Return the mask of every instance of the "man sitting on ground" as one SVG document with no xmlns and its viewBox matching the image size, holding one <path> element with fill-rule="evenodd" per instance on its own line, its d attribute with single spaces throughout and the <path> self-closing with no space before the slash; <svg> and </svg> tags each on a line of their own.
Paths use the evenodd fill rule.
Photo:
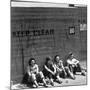
<svg viewBox="0 0 90 90">
<path fill-rule="evenodd" d="M 69 68 L 72 73 L 73 71 L 73 74 L 76 74 L 76 72 L 81 72 L 81 75 L 85 76 L 85 70 L 83 70 L 79 62 L 79 60 L 77 60 L 74 56 L 72 52 L 70 52 L 67 59 L 67 65 Z"/>
</svg>

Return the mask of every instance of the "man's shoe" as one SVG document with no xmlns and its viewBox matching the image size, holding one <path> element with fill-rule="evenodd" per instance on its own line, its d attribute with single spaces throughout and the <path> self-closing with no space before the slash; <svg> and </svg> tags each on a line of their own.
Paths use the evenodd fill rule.
<svg viewBox="0 0 90 90">
<path fill-rule="evenodd" d="M 86 76 L 85 72 L 83 72 L 85 71 L 81 72 L 81 75 Z"/>
<path fill-rule="evenodd" d="M 46 84 L 44 84 L 44 87 L 48 87 L 48 85 Z"/>
</svg>

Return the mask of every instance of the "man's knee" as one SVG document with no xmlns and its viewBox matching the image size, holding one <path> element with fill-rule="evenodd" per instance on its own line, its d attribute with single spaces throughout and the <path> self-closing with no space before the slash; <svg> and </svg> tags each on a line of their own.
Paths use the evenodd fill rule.
<svg viewBox="0 0 90 90">
<path fill-rule="evenodd" d="M 32 80 L 36 80 L 36 75 L 35 74 L 31 74 Z"/>
<path fill-rule="evenodd" d="M 42 72 L 40 70 L 39 74 L 42 79 L 44 76 Z"/>
<path fill-rule="evenodd" d="M 70 69 L 67 67 L 65 67 L 65 70 L 68 71 Z"/>
</svg>

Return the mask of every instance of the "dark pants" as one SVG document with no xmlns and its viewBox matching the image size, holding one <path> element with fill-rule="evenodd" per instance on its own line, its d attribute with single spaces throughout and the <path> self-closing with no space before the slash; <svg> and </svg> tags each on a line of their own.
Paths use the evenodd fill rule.
<svg viewBox="0 0 90 90">
<path fill-rule="evenodd" d="M 82 70 L 80 64 L 78 63 L 77 65 L 73 67 L 72 65 L 69 65 L 70 71 L 74 73 L 72 74 L 76 74 L 76 72 L 81 72 Z"/>
<path fill-rule="evenodd" d="M 45 69 L 44 68 L 43 73 L 46 79 L 47 76 L 49 79 L 53 79 L 51 78 L 56 79 L 57 74 L 54 75 L 47 70 Z M 53 72 L 53 69 L 52 70 Z"/>
<path fill-rule="evenodd" d="M 25 84 L 33 85 L 33 81 L 31 76 L 28 75 L 28 73 L 26 73 L 23 78 L 22 83 Z M 40 74 L 36 75 L 36 81 L 38 82 L 42 82 L 42 79 L 40 75 L 38 75 Z"/>
<path fill-rule="evenodd" d="M 33 83 L 29 80 L 29 76 L 28 73 L 25 73 L 25 74 L 22 81 L 23 84 L 28 84 L 32 85 Z"/>
<path fill-rule="evenodd" d="M 50 78 L 48 79 L 53 79 L 51 78 L 56 79 L 56 75 L 51 74 L 50 72 L 46 71 L 44 74 L 44 76 Z"/>
<path fill-rule="evenodd" d="M 61 78 L 66 78 L 66 70 L 61 69 L 61 71 L 57 70 L 57 75 L 58 73 Z"/>
</svg>

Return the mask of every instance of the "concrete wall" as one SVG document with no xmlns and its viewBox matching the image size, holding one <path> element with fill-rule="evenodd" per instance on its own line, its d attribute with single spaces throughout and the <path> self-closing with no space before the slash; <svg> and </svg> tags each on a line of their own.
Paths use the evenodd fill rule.
<svg viewBox="0 0 90 90">
<path fill-rule="evenodd" d="M 83 21 L 87 22 L 86 16 L 87 18 L 87 12 L 86 8 L 38 8 L 32 8 L 26 7 L 28 8 L 22 7 L 12 7 L 11 10 L 11 80 L 13 80 L 15 82 L 19 82 L 22 80 L 23 72 L 23 61 L 21 60 L 24 60 L 24 71 L 26 67 L 28 62 L 29 57 L 30 58 L 33 57 L 35 58 L 37 63 L 40 67 L 40 70 L 43 65 L 45 61 L 46 56 L 50 56 L 54 57 L 57 54 L 61 56 L 61 58 L 64 58 L 67 53 L 71 51 L 72 51 L 79 60 L 86 60 L 87 44 L 86 45 L 87 40 L 87 38 L 86 40 L 87 35 L 86 31 L 81 32 L 80 29 L 80 23 L 84 22 Z M 54 34 L 40 35 L 38 35 L 30 37 L 31 36 L 15 37 L 13 34 L 13 32 L 20 31 L 24 31 L 43 30 L 41 29 L 48 30 L 52 29 L 54 30 Z M 75 34 L 70 35 L 69 33 L 70 27 L 75 27 Z M 23 48 L 23 52 L 22 51 Z M 22 55 L 23 54 L 23 57 Z"/>
</svg>

